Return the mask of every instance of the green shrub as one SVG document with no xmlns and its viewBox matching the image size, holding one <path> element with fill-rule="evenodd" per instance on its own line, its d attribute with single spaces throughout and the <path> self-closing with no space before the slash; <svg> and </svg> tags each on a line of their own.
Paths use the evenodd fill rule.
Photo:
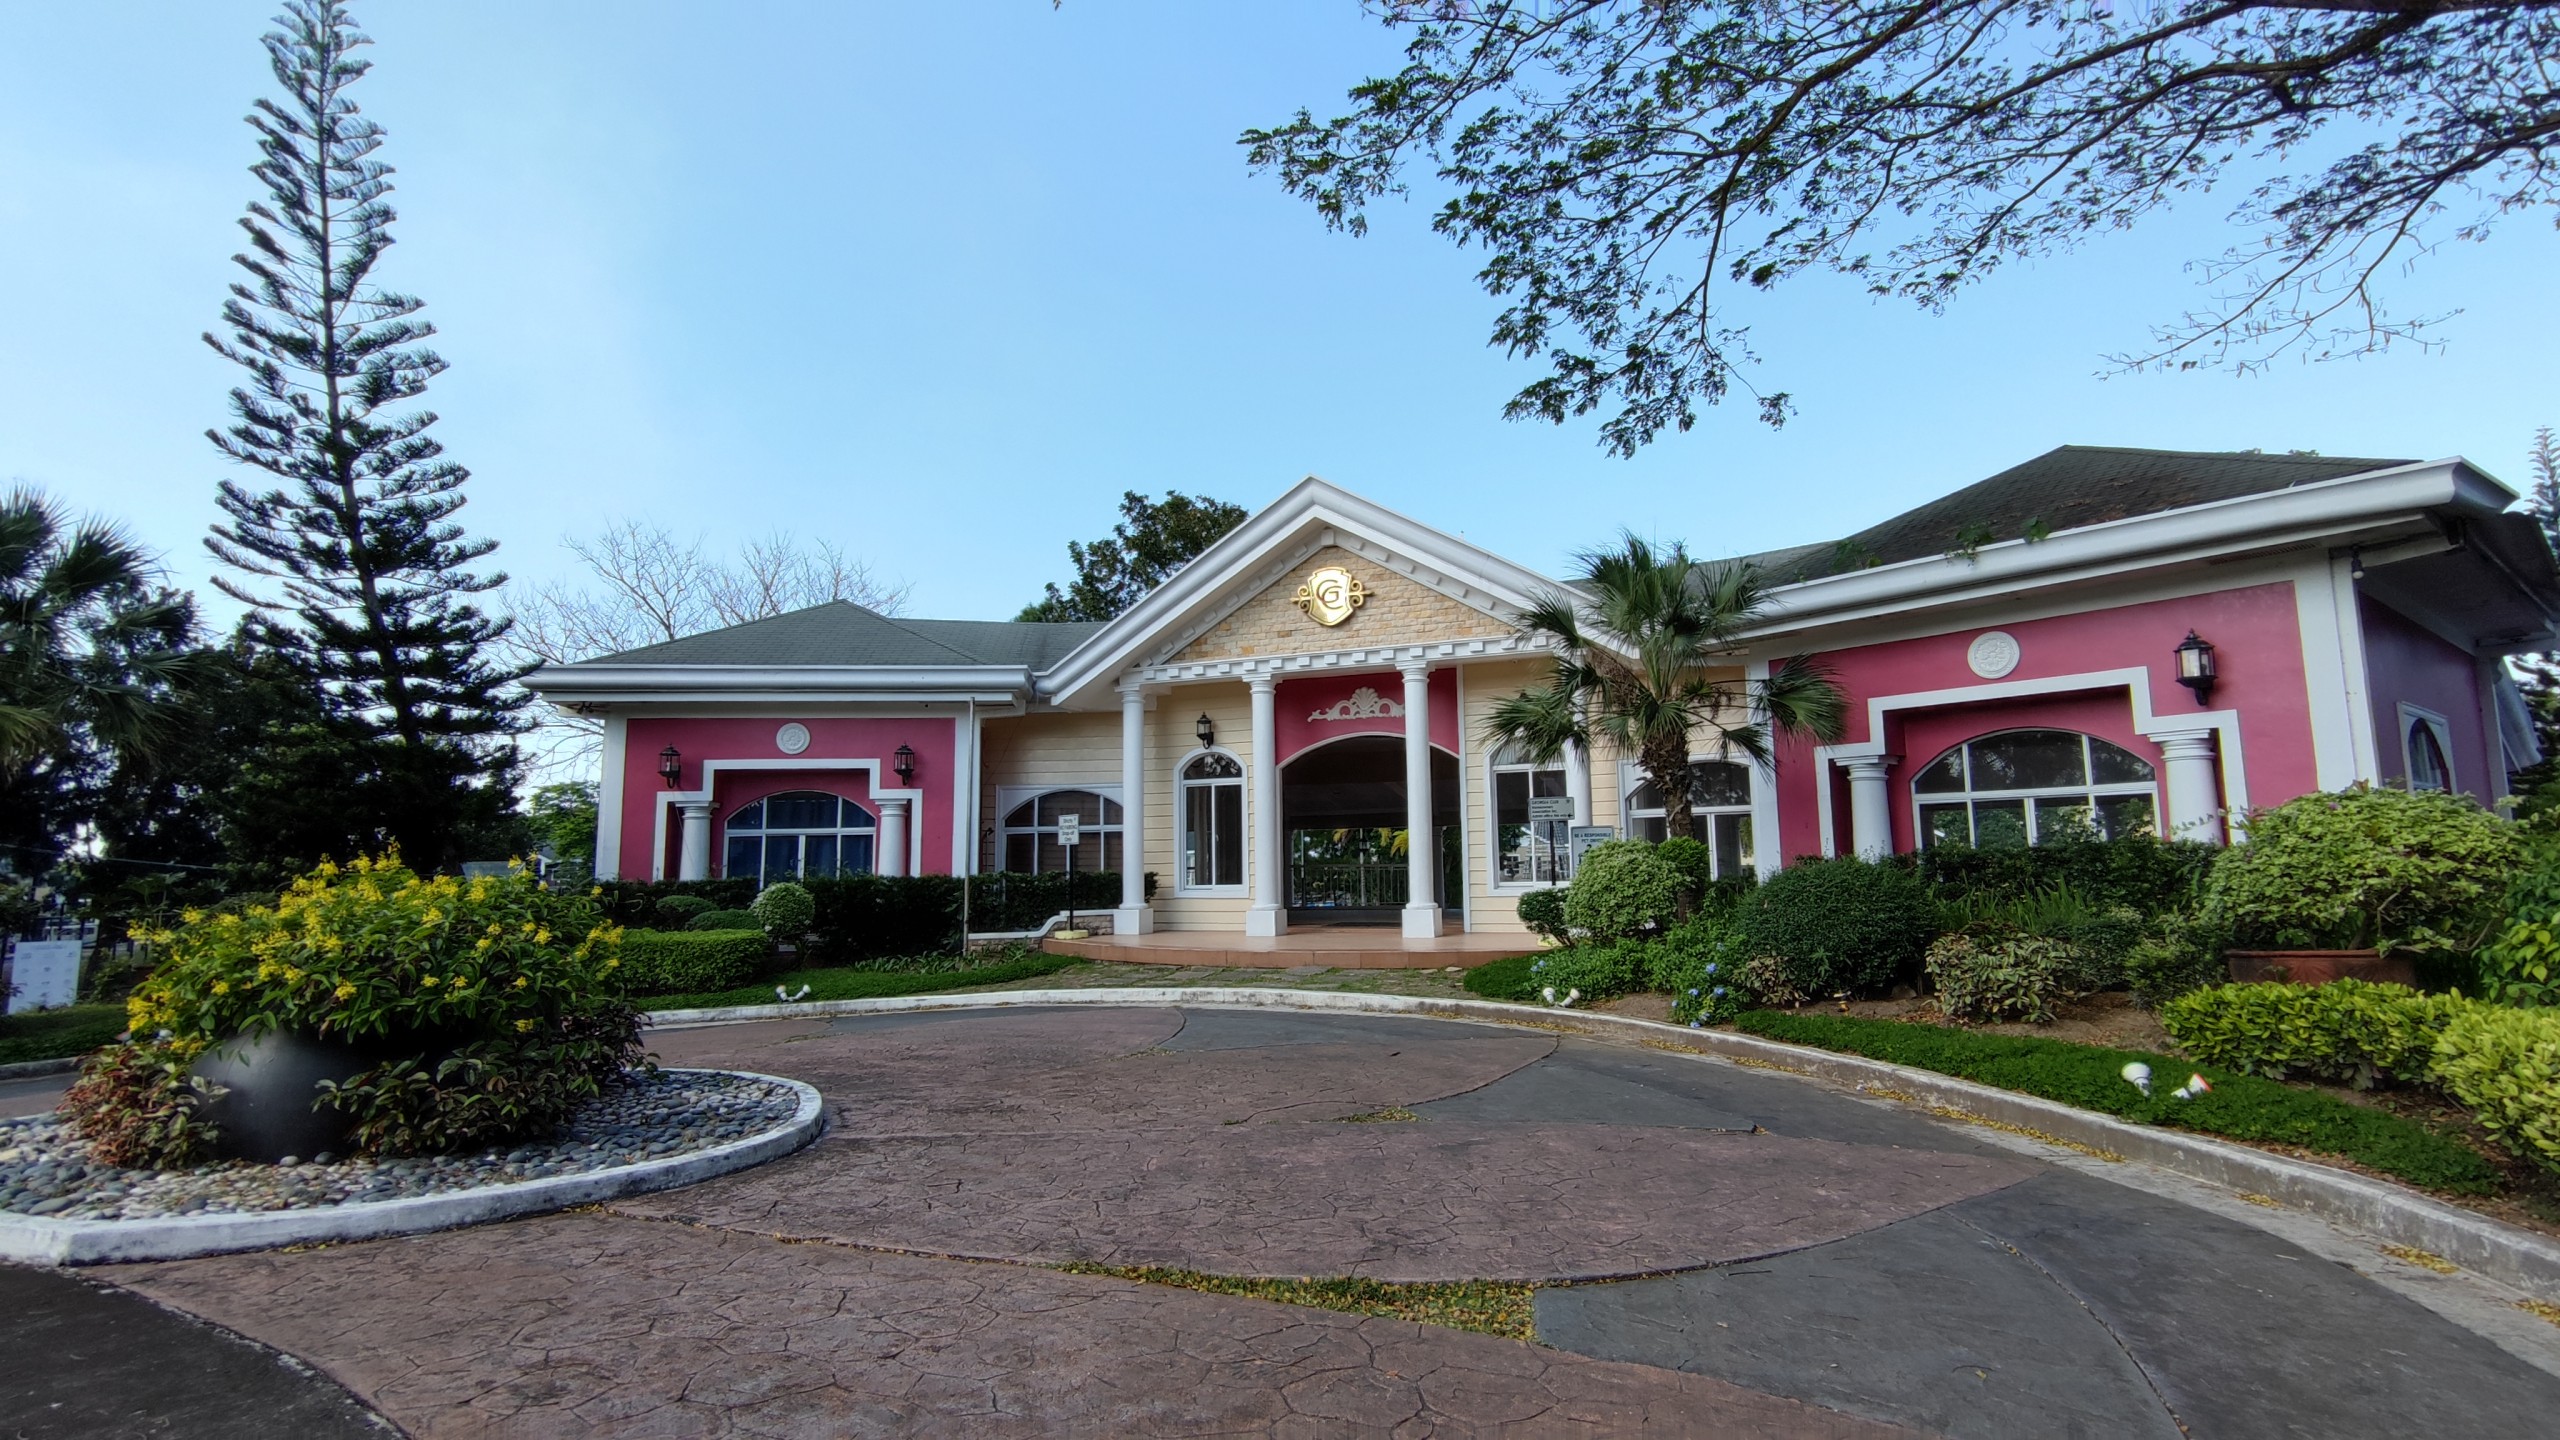
<svg viewBox="0 0 2560 1440">
<path fill-rule="evenodd" d="M 876 998 L 947 991 L 1006 983 L 1045 976 L 1081 963 L 1073 957 L 1047 955 L 1019 946 L 971 957 L 974 963 L 947 967 L 889 970 L 866 966 L 799 968 L 749 986 L 723 990 L 650 996 L 647 1003 L 652 1010 L 677 1010 L 777 1003 L 777 991 L 808 1001 Z"/>
<path fill-rule="evenodd" d="M 810 892 L 798 883 L 784 881 L 767 886 L 757 897 L 751 909 L 764 933 L 776 943 L 798 947 L 810 933 L 816 918 L 815 902 Z"/>
<path fill-rule="evenodd" d="M 2508 1005 L 2560 1006 L 2560 857 L 2545 853 L 2515 878 L 2504 899 L 2503 920 L 2490 942 L 2477 952 L 2474 985 L 2481 998 Z"/>
<path fill-rule="evenodd" d="M 2518 864 L 2518 843 L 2511 825 L 2459 795 L 2359 786 L 2340 792 L 2309 794 L 2251 816 L 2248 839 L 2216 864 L 2206 890 L 2207 908 L 2231 925 L 2240 943 L 2277 948 L 2471 948 L 2489 928 Z"/>
<path fill-rule="evenodd" d="M 680 932 L 630 931 L 623 936 L 620 978 L 627 993 L 642 997 L 727 989 L 753 978 L 771 952 L 765 932 L 751 926 L 743 928 L 703 929 Z"/>
<path fill-rule="evenodd" d="M 1572 991 L 1580 992 L 1571 1004 L 1588 1005 L 1644 988 L 1651 946 L 1639 939 L 1605 942 L 1591 942 L 1551 950 L 1530 960 L 1526 998 L 1552 1004 L 1564 1004 Z"/>
<path fill-rule="evenodd" d="M 1710 910 L 1676 927 L 1651 948 L 1649 980 L 1652 988 L 1673 996 L 1672 1021 L 1691 1025 L 1722 1024 L 1756 998 L 1747 992 L 1743 977 L 1745 952 L 1728 922 Z"/>
<path fill-rule="evenodd" d="M 2453 996 L 2427 995 L 2397 984 L 2375 984 L 2349 978 L 2314 986 L 2272 983 L 2225 984 L 2190 992 L 2161 1007 L 2160 1019 L 2167 1032 L 2195 1057 L 2245 1073 L 2278 1079 L 2298 1077 L 2349 1083 L 2362 1090 L 2384 1077 L 2409 1081 L 2424 1079 L 2438 1032 L 2469 1003 Z"/>
<path fill-rule="evenodd" d="M 1525 1000 L 1535 994 L 1531 967 L 1543 956 L 1525 954 L 1495 960 L 1469 968 L 1462 979 L 1463 986 L 1471 992 L 1489 999 L 1510 1001 Z"/>
<path fill-rule="evenodd" d="M 1966 1022 L 2051 1022 L 2058 1001 L 2083 991 L 2078 982 L 2085 969 L 2084 959 L 2066 942 L 2048 937 L 1986 926 L 1940 937 L 1927 951 L 1924 964 L 1944 1014 Z"/>
<path fill-rule="evenodd" d="M 729 909 L 705 911 L 695 915 L 684 924 L 683 930 L 689 932 L 723 932 L 745 930 L 763 933 L 763 927 L 752 910 Z M 644 933 L 633 930 L 627 934 Z"/>
<path fill-rule="evenodd" d="M 2493 1194 L 2499 1189 L 2500 1174 L 2490 1162 L 2458 1141 L 2388 1112 L 2270 1081 L 2153 1054 L 2079 1045 L 2042 1038 L 1988 1035 L 1947 1028 L 1810 1013 L 1784 1013 L 1747 1011 L 1735 1021 L 1738 1028 L 1764 1037 L 1866 1056 L 2034 1095 L 2144 1123 L 2164 1124 L 2246 1141 L 2286 1145 L 2338 1155 L 2429 1189 L 2465 1194 Z M 2130 1061 L 2147 1062 L 2161 1078 L 2201 1070 L 2214 1088 L 2190 1100 L 2171 1098 L 2171 1085 L 2156 1083 L 2147 1096 L 2122 1079 L 2121 1068 Z"/>
<path fill-rule="evenodd" d="M 1737 906 L 1734 923 L 1744 947 L 1752 955 L 1778 959 L 1785 989 L 1813 997 L 1874 991 L 1915 970 L 1937 930 L 1934 911 L 1923 888 L 1907 870 L 1844 857 L 1800 862 L 1759 885 Z"/>
<path fill-rule="evenodd" d="M 1557 887 L 1531 891 L 1521 896 L 1516 907 L 1519 921 L 1535 935 L 1561 942 L 1569 937 L 1565 917 L 1565 892 Z"/>
<path fill-rule="evenodd" d="M 2485 1130 L 2516 1153 L 2546 1169 L 2560 1173 L 2560 1011 L 2515 1009 L 2477 1003 L 2465 1005 L 2447 1022 L 2437 1038 L 2430 1076 L 2453 1098 L 2470 1110 Z"/>
<path fill-rule="evenodd" d="M 0 1016 L 0 1064 L 6 1064 L 78 1056 L 114 1043 L 127 1027 L 126 1006 L 119 1004 L 84 1004 L 50 1010 Z"/>
<path fill-rule="evenodd" d="M 1571 929 L 1598 943 L 1657 933 L 1676 922 L 1681 913 L 1686 882 L 1681 873 L 1657 853 L 1657 847 L 1642 841 L 1618 840 L 1596 845 L 1586 852 L 1565 897 L 1565 917 Z"/>
<path fill-rule="evenodd" d="M 1686 835 L 1666 839 L 1655 846 L 1655 852 L 1682 880 L 1684 909 L 1693 909 L 1714 886 L 1712 851 L 1703 843 Z"/>
<path fill-rule="evenodd" d="M 2160 918 L 2129 950 L 2124 961 L 2124 979 L 2136 1004 L 2155 1010 L 2182 994 L 2228 980 L 2229 970 L 2224 954 L 2229 936 L 2221 925 L 2203 916 L 2174 913 Z"/>
<path fill-rule="evenodd" d="M 653 908 L 656 916 L 667 928 L 684 929 L 692 919 L 718 908 L 710 900 L 697 895 L 671 894 L 657 898 Z"/>
<path fill-rule="evenodd" d="M 165 1046 L 150 1042 L 156 1059 L 182 1064 L 217 1042 L 270 1029 L 346 1041 L 383 1058 L 373 1067 L 326 1091 L 323 1102 L 349 1116 L 354 1144 L 368 1152 L 405 1153 L 466 1149 L 545 1133 L 639 1056 L 638 1015 L 619 998 L 620 930 L 603 922 L 588 898 L 547 891 L 523 873 L 500 878 L 419 877 L 388 858 L 322 866 L 269 905 L 215 914 L 187 910 L 176 928 L 145 937 L 165 958 L 127 1001 L 133 1035 L 170 1034 Z M 72 1107 L 73 1123 L 98 1142 L 119 1122 L 105 1110 Z"/>
</svg>

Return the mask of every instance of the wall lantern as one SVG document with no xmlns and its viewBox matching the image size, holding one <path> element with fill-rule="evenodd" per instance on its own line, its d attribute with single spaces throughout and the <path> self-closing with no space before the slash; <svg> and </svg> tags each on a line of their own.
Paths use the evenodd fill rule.
<svg viewBox="0 0 2560 1440">
<path fill-rule="evenodd" d="M 2215 647 L 2191 630 L 2174 651 L 2177 664 L 2177 681 L 2194 692 L 2200 706 L 2207 703 L 2217 677 Z"/>
<path fill-rule="evenodd" d="M 677 748 L 671 745 L 660 751 L 658 771 L 669 789 L 676 788 L 680 785 L 681 767 L 681 755 Z"/>
<path fill-rule="evenodd" d="M 1195 734 L 1202 748 L 1213 748 L 1215 743 L 1215 730 L 1210 716 L 1204 711 L 1198 718 L 1195 724 Z"/>
<path fill-rule="evenodd" d="M 902 786 L 911 786 L 916 767 L 914 751 L 910 746 L 902 743 L 895 751 L 893 769 L 901 781 Z"/>
</svg>

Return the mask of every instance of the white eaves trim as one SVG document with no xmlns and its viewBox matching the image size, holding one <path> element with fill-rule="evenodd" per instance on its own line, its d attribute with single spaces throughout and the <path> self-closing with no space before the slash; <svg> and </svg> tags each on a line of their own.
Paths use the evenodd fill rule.
<svg viewBox="0 0 2560 1440">
<path fill-rule="evenodd" d="M 1191 612 L 1224 601 L 1241 601 L 1240 589 L 1259 569 L 1318 530 L 1329 529 L 1367 540 L 1439 573 L 1444 592 L 1454 587 L 1475 593 L 1469 599 L 1517 611 L 1560 587 L 1555 580 L 1317 478 L 1309 477 L 1224 537 L 1038 678 L 1038 695 L 1062 704 L 1113 680 Z"/>
<path fill-rule="evenodd" d="M 526 678 L 526 685 L 554 705 L 675 700 L 692 701 L 860 700 L 907 703 L 1019 703 L 1031 689 L 1031 674 L 1025 666 L 902 666 L 584 665 L 572 667 L 543 667 Z"/>
<path fill-rule="evenodd" d="M 1902 611 L 1920 603 L 1949 604 L 1996 597 L 2018 590 L 2331 537 L 2361 526 L 2423 520 L 2429 511 L 2447 509 L 2479 515 L 2502 513 L 2515 502 L 2515 494 L 2458 458 L 2401 466 L 2061 531 L 2043 541 L 2009 540 L 1985 546 L 1968 562 L 1932 555 L 1771 589 L 1767 622 L 1751 633 L 1759 638 Z"/>
</svg>

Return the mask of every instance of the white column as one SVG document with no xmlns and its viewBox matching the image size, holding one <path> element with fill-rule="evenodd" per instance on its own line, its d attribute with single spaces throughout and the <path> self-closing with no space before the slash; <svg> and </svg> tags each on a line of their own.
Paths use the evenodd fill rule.
<svg viewBox="0 0 2560 1440">
<path fill-rule="evenodd" d="M 1845 761 L 1850 781 L 1853 850 L 1861 859 L 1876 860 L 1892 853 L 1889 770 L 1895 756 Z"/>
<path fill-rule="evenodd" d="M 2152 735 L 2162 750 L 2166 772 L 2166 824 L 2163 838 L 2225 844 L 2224 811 L 2216 768 L 2217 733 L 2213 728 Z"/>
<path fill-rule="evenodd" d="M 1442 911 L 1438 895 L 1438 870 L 1431 778 L 1428 664 L 1418 663 L 1400 667 L 1404 682 L 1403 715 L 1407 805 L 1409 896 L 1402 918 L 1402 931 L 1407 938 L 1432 938 L 1440 935 Z"/>
<path fill-rule="evenodd" d="M 874 867 L 877 874 L 886 877 L 904 876 L 908 871 L 907 859 L 910 848 L 908 830 L 909 800 L 902 798 L 884 798 L 877 801 L 880 814 Z"/>
<path fill-rule="evenodd" d="M 1251 835 L 1251 904 L 1246 915 L 1246 934 L 1258 936 L 1278 936 L 1286 932 L 1287 920 L 1282 891 L 1283 869 L 1276 724 L 1276 678 L 1265 673 L 1251 677 L 1251 738 L 1249 820 Z"/>
<path fill-rule="evenodd" d="M 1145 695 L 1134 685 L 1122 690 L 1121 787 L 1123 838 L 1121 903 L 1114 917 L 1114 934 L 1124 935 L 1149 933 L 1153 928 L 1152 908 L 1146 903 L 1144 875 L 1145 799 L 1146 789 L 1144 735 Z"/>
<path fill-rule="evenodd" d="M 711 805 L 708 801 L 681 803 L 681 834 L 678 879 L 688 881 L 708 880 L 711 840 Z"/>
</svg>

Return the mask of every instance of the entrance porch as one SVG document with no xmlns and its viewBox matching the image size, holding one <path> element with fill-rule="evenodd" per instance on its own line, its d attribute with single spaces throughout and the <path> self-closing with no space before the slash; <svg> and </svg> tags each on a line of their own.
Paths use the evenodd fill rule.
<svg viewBox="0 0 2560 1440">
<path fill-rule="evenodd" d="M 1162 932 L 1098 935 L 1078 940 L 1043 940 L 1045 952 L 1101 962 L 1174 966 L 1256 967 L 1278 969 L 1305 966 L 1372 969 L 1421 969 L 1475 965 L 1539 950 L 1541 944 L 1532 936 L 1467 933 L 1452 933 L 1430 938 L 1409 938 L 1384 928 L 1361 926 L 1296 927 L 1277 937 L 1214 932 Z"/>
</svg>

